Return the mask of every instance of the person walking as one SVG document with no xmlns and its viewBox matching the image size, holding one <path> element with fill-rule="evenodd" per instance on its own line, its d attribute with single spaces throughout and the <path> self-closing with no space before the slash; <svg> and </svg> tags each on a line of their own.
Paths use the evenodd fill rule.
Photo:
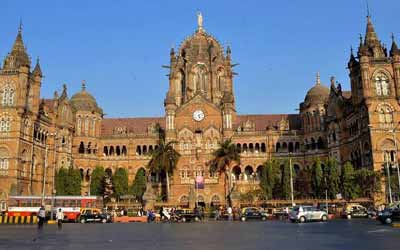
<svg viewBox="0 0 400 250">
<path fill-rule="evenodd" d="M 228 215 L 228 219 L 229 221 L 233 221 L 233 218 L 232 207 L 228 206 L 227 211 Z"/>
<path fill-rule="evenodd" d="M 38 213 L 38 229 L 42 229 L 43 227 L 43 226 L 45 219 L 46 214 L 44 206 L 42 205 L 39 210 Z"/>
<path fill-rule="evenodd" d="M 56 216 L 58 228 L 60 231 L 62 228 L 62 224 L 64 217 L 64 215 L 61 209 L 62 208 L 59 208 L 56 214 Z"/>
</svg>

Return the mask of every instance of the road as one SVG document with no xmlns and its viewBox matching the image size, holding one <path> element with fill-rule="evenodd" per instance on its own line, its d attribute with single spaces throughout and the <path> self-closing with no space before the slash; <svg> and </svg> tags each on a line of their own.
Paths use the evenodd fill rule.
<svg viewBox="0 0 400 250">
<path fill-rule="evenodd" d="M 0 249 L 44 249 L 48 250 L 55 249 L 59 250 L 66 249 L 83 249 L 87 250 L 98 249 L 139 249 L 143 250 L 152 249 L 169 249 L 178 250 L 183 249 L 200 250 L 228 249 L 232 250 L 241 249 L 251 250 L 255 249 L 272 250 L 276 249 L 317 250 L 329 249 L 352 250 L 361 249 L 398 250 L 400 246 L 400 229 L 384 226 L 373 220 L 364 219 L 360 220 L 336 220 L 325 223 L 320 222 L 300 224 L 294 224 L 283 221 L 251 222 L 220 222 L 180 223 L 175 224 L 163 223 L 155 223 L 149 224 L 141 223 L 119 224 L 64 224 L 63 229 L 59 232 L 55 225 L 47 225 L 42 232 L 38 232 L 35 226 L 21 225 L 0 225 Z"/>
</svg>

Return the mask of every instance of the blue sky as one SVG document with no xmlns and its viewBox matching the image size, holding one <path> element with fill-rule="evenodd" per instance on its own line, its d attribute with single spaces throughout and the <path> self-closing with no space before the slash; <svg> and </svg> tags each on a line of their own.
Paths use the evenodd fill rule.
<svg viewBox="0 0 400 250">
<path fill-rule="evenodd" d="M 39 55 L 45 78 L 42 85 L 42 97 L 52 97 L 54 90 L 62 90 L 62 83 L 67 83 L 69 96 L 79 91 L 82 79 L 87 80 L 87 88 L 96 98 L 108 117 L 160 116 L 164 114 L 163 101 L 168 87 L 167 70 L 160 67 L 169 63 L 169 53 L 171 46 L 178 47 L 184 39 L 196 30 L 196 10 L 202 10 L 205 29 L 219 40 L 223 46 L 230 45 L 232 49 L 232 61 L 241 64 L 234 69 L 239 74 L 234 80 L 237 110 L 240 114 L 294 113 L 310 87 L 314 84 L 317 70 L 321 73 L 322 82 L 328 85 L 330 76 L 334 74 L 347 90 L 349 86 L 347 64 L 351 44 L 357 48 L 359 33 L 365 34 L 366 23 L 366 2 L 362 0 L 346 0 L 324 1 L 319 0 L 239 1 L 235 0 L 223 1 L 210 0 L 196 1 L 187 0 L 177 1 L 79 0 L 58 1 L 2 0 L 0 8 L 0 55 L 4 57 L 10 49 L 15 38 L 20 18 L 23 20 L 24 40 L 34 61 Z M 380 39 L 390 47 L 390 38 L 392 31 L 400 43 L 400 0 L 369 0 L 374 25 Z"/>
</svg>

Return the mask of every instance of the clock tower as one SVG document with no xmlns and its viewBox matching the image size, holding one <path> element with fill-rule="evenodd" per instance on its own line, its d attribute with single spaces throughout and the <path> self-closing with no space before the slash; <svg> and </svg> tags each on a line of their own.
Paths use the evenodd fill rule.
<svg viewBox="0 0 400 250">
<path fill-rule="evenodd" d="M 165 100 L 165 129 L 167 141 L 177 141 L 176 148 L 180 153 L 181 157 L 174 175 L 179 175 L 172 179 L 175 187 L 172 194 L 176 200 L 180 199 L 179 195 L 183 193 L 191 193 L 191 189 L 194 187 L 193 183 L 185 183 L 195 180 L 190 177 L 182 178 L 187 173 L 194 173 L 195 177 L 200 175 L 209 183 L 215 181 L 213 185 L 206 185 L 204 192 L 217 192 L 224 181 L 219 181 L 213 177 L 209 176 L 209 167 L 207 163 L 211 157 L 211 153 L 218 147 L 218 143 L 225 139 L 230 138 L 233 134 L 233 125 L 236 118 L 235 103 L 233 91 L 233 75 L 231 61 L 231 51 L 228 46 L 225 51 L 217 40 L 207 32 L 203 26 L 203 18 L 199 12 L 198 17 L 198 27 L 194 34 L 184 40 L 178 50 L 171 49 L 170 58 L 169 88 Z"/>
</svg>

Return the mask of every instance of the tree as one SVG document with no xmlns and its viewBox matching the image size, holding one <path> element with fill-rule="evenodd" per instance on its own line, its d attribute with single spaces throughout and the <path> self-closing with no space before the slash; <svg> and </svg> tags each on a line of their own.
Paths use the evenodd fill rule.
<svg viewBox="0 0 400 250">
<path fill-rule="evenodd" d="M 131 187 L 131 192 L 134 197 L 139 201 L 142 202 L 142 198 L 144 193 L 146 189 L 146 182 L 147 182 L 145 170 L 142 168 L 140 168 L 137 172 L 134 180 Z"/>
<path fill-rule="evenodd" d="M 91 195 L 102 196 L 104 192 L 104 188 L 103 184 L 104 178 L 106 174 L 104 168 L 100 166 L 97 166 L 93 171 L 91 176 L 90 191 Z"/>
<path fill-rule="evenodd" d="M 232 143 L 231 139 L 228 139 L 219 143 L 219 148 L 212 153 L 212 159 L 209 163 L 210 167 L 210 172 L 214 173 L 216 172 L 223 173 L 225 177 L 224 180 L 224 184 L 226 196 L 229 205 L 231 206 L 231 194 L 233 190 L 230 173 L 230 167 L 233 162 L 240 164 L 240 155 L 239 151 L 236 146 Z"/>
<path fill-rule="evenodd" d="M 129 189 L 128 178 L 128 173 L 126 169 L 122 168 L 118 168 L 112 177 L 112 181 L 114 190 L 114 195 L 118 198 L 123 195 L 129 194 L 128 193 Z"/>
<path fill-rule="evenodd" d="M 279 180 L 278 172 L 279 170 L 279 166 L 278 162 L 272 159 L 264 163 L 261 170 L 260 183 L 260 187 L 261 195 L 262 195 L 264 199 L 272 199 L 273 197 L 273 190 L 275 185 Z"/>
<path fill-rule="evenodd" d="M 381 174 L 372 170 L 370 170 L 366 168 L 362 168 L 360 169 L 355 171 L 355 181 L 359 189 L 358 191 L 359 191 L 358 195 L 359 197 L 368 198 L 372 198 L 374 194 L 380 191 L 380 178 Z"/>
<path fill-rule="evenodd" d="M 290 174 L 291 169 L 290 168 L 289 161 L 287 160 L 281 168 L 282 174 L 281 184 L 282 190 L 281 197 L 284 199 L 290 199 L 291 195 L 291 181 L 290 177 L 291 173 Z M 295 176 L 293 175 L 295 175 L 294 171 L 292 169 L 292 177 L 294 180 Z"/>
<path fill-rule="evenodd" d="M 295 185 L 296 197 L 303 199 L 309 198 L 313 196 L 312 183 L 312 171 L 308 168 L 301 168 L 296 178 Z"/>
<path fill-rule="evenodd" d="M 343 197 L 347 200 L 349 200 L 353 199 L 357 197 L 357 190 L 358 190 L 356 181 L 355 180 L 356 175 L 352 164 L 350 163 L 352 162 L 347 161 L 344 165 L 342 173 L 342 193 Z"/>
<path fill-rule="evenodd" d="M 323 178 L 324 178 L 323 173 L 321 162 L 319 158 L 315 159 L 314 168 L 312 176 L 312 187 L 314 191 L 314 197 L 316 198 L 320 198 L 322 197 L 324 181 Z"/>
<path fill-rule="evenodd" d="M 149 170 L 149 174 L 154 173 L 160 174 L 161 173 L 165 173 L 166 177 L 166 198 L 168 201 L 169 189 L 170 189 L 169 176 L 172 175 L 178 163 L 180 156 L 180 154 L 175 150 L 173 146 L 176 142 L 172 141 L 166 143 L 165 138 L 162 131 L 160 130 L 160 137 L 159 142 L 157 146 L 153 151 L 151 155 L 151 158 L 147 166 L 148 170 Z"/>
<path fill-rule="evenodd" d="M 336 159 L 330 158 L 329 158 L 326 163 L 325 177 L 327 185 L 328 195 L 331 199 L 335 199 L 337 194 L 340 192 L 340 172 Z"/>
<path fill-rule="evenodd" d="M 55 183 L 56 191 L 57 195 L 80 195 L 81 193 L 81 184 L 82 178 L 79 170 L 72 167 L 68 167 L 70 168 L 60 168 L 56 173 L 55 179 Z"/>
</svg>

